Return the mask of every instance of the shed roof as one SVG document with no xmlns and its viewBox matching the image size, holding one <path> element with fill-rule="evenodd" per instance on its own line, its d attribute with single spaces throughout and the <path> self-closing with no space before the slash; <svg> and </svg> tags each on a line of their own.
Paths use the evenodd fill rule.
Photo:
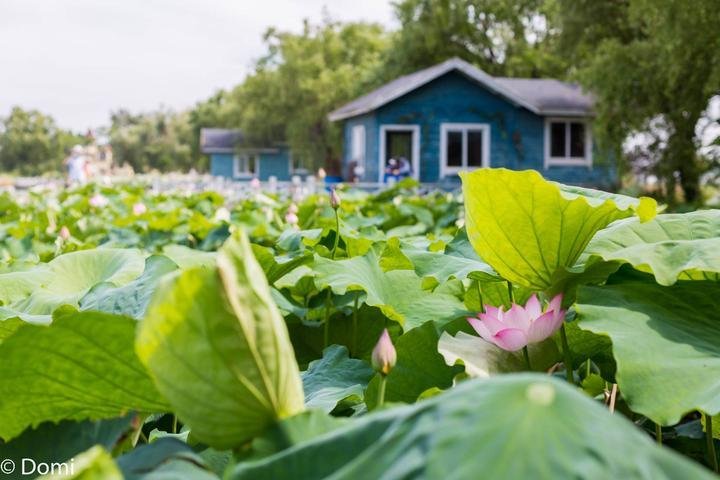
<svg viewBox="0 0 720 480">
<path fill-rule="evenodd" d="M 234 151 L 240 143 L 244 140 L 244 136 L 240 130 L 213 128 L 202 128 L 200 134 L 200 148 L 203 153 L 229 153 Z"/>
<path fill-rule="evenodd" d="M 341 120 L 368 113 L 452 71 L 457 71 L 514 104 L 525 108 L 539 115 L 556 115 L 587 116 L 592 114 L 593 99 L 590 95 L 583 93 L 577 85 L 552 79 L 532 79 L 492 77 L 480 69 L 459 58 L 453 58 L 444 62 L 396 79 L 330 113 L 328 118 L 332 121 Z"/>
</svg>

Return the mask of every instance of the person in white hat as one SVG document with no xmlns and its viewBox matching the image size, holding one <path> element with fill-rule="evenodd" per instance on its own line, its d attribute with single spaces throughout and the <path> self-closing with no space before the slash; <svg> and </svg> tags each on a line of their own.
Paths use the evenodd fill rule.
<svg viewBox="0 0 720 480">
<path fill-rule="evenodd" d="M 71 184 L 83 184 L 87 181 L 86 168 L 86 159 L 82 145 L 76 145 L 72 147 L 70 155 L 65 161 L 65 163 L 68 169 L 68 182 Z"/>
</svg>

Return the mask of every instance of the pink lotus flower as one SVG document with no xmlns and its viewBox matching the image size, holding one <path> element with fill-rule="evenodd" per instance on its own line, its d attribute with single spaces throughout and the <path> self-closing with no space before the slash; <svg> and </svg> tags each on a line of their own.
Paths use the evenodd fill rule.
<svg viewBox="0 0 720 480">
<path fill-rule="evenodd" d="M 66 226 L 62 226 L 59 232 L 59 237 L 63 240 L 67 240 L 70 238 L 71 234 L 69 230 Z"/>
<path fill-rule="evenodd" d="M 108 204 L 108 199 L 102 195 L 98 193 L 94 195 L 89 199 L 89 204 L 93 207 L 94 207 L 98 208 L 103 207 Z"/>
<path fill-rule="evenodd" d="M 532 295 L 524 307 L 514 303 L 507 312 L 503 311 L 503 307 L 498 308 L 486 305 L 486 312 L 479 315 L 480 318 L 468 318 L 468 321 L 477 333 L 485 340 L 494 344 L 507 351 L 517 351 L 530 344 L 541 342 L 547 338 L 560 328 L 565 317 L 565 310 L 561 309 L 562 299 L 562 294 L 557 294 L 549 303 L 544 313 L 537 295 Z"/>
<path fill-rule="evenodd" d="M 138 203 L 133 204 L 132 210 L 134 215 L 137 216 L 144 214 L 147 210 L 147 208 L 145 204 L 140 202 L 136 202 Z"/>
<path fill-rule="evenodd" d="M 383 375 L 388 375 L 397 362 L 397 355 L 396 350 L 389 335 L 388 330 L 384 329 L 377 343 L 372 352 L 371 361 L 374 369 Z"/>
</svg>

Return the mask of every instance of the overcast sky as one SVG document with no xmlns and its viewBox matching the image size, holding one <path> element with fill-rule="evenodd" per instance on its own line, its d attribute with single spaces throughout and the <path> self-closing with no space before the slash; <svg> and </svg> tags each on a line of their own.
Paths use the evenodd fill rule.
<svg viewBox="0 0 720 480">
<path fill-rule="evenodd" d="M 240 82 L 256 58 L 264 53 L 261 36 L 268 26 L 299 31 L 304 17 L 318 23 L 325 5 L 333 19 L 374 21 L 393 26 L 392 11 L 389 0 L 0 0 L 0 116 L 7 115 L 12 105 L 40 110 L 53 116 L 61 127 L 81 130 L 109 123 L 109 111 L 123 107 L 135 112 L 152 110 L 162 105 L 176 109 L 188 107 L 214 93 L 217 89 L 230 87 Z"/>
</svg>

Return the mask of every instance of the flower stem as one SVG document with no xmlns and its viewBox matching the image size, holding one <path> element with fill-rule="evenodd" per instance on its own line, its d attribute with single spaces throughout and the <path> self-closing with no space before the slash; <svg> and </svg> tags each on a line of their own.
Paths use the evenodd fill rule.
<svg viewBox="0 0 720 480">
<path fill-rule="evenodd" d="M 569 347 L 564 322 L 561 326 L 560 331 L 563 353 L 563 363 L 565 364 L 566 376 L 567 381 L 574 384 L 573 371 L 571 353 Z"/>
<path fill-rule="evenodd" d="M 658 444 L 661 445 L 663 444 L 662 437 L 662 432 L 661 425 L 658 423 L 655 424 L 656 434 L 656 439 Z"/>
<path fill-rule="evenodd" d="M 331 291 L 329 288 L 328 291 L 325 303 L 324 336 L 323 335 L 324 342 L 323 340 L 324 347 L 322 348 L 327 348 L 329 345 L 329 334 L 330 312 L 330 305 Z"/>
<path fill-rule="evenodd" d="M 336 234 L 335 236 L 333 248 L 331 254 L 331 259 L 335 259 L 336 252 L 339 242 L 340 237 L 339 222 L 339 216 L 338 209 L 335 209 L 336 229 Z"/>
<path fill-rule="evenodd" d="M 178 420 L 177 415 L 173 415 L 173 419 L 172 432 L 173 434 L 177 434 L 178 432 Z"/>
<path fill-rule="evenodd" d="M 507 285 L 509 298 L 509 301 L 511 305 L 511 307 L 514 302 L 513 285 L 510 281 L 507 281 Z"/>
<path fill-rule="evenodd" d="M 720 473 L 720 468 L 718 462 L 717 455 L 715 449 L 713 435 L 712 416 L 705 413 L 703 413 L 704 418 L 705 422 L 705 429 L 707 449 L 708 460 L 710 465 L 714 472 Z"/>
<path fill-rule="evenodd" d="M 523 348 L 523 353 L 527 368 L 530 371 L 532 371 L 532 369 L 530 361 L 528 347 L 526 346 L 524 347 Z"/>
<path fill-rule="evenodd" d="M 384 403 L 387 378 L 386 375 L 381 374 L 381 378 L 378 395 L 377 408 L 381 407 Z"/>
<path fill-rule="evenodd" d="M 355 298 L 352 319 L 352 342 L 351 347 L 352 355 L 355 356 L 357 355 L 357 336 L 358 314 L 359 302 L 360 292 L 358 292 Z"/>
<path fill-rule="evenodd" d="M 478 279 L 476 285 L 480 307 L 480 312 L 483 313 L 485 312 L 483 299 L 480 282 Z"/>
</svg>

